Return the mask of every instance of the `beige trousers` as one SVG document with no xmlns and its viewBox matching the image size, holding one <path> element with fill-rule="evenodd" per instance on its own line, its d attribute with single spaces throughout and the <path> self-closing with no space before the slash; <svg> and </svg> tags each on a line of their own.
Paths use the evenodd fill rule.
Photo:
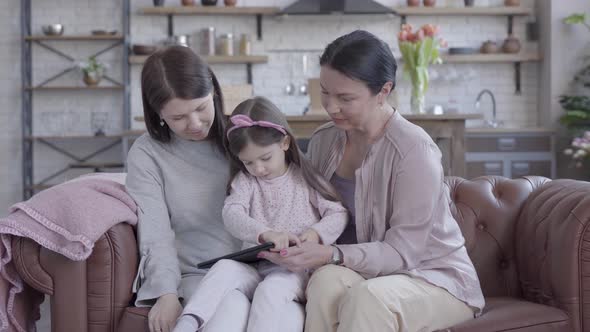
<svg viewBox="0 0 590 332">
<path fill-rule="evenodd" d="M 306 291 L 307 296 L 305 332 L 352 331 L 390 331 L 403 332 L 432 331 L 452 326 L 475 317 L 470 307 L 443 289 L 420 279 L 400 274 L 375 278 L 367 280 L 351 269 L 339 266 L 327 265 L 313 272 Z"/>
</svg>

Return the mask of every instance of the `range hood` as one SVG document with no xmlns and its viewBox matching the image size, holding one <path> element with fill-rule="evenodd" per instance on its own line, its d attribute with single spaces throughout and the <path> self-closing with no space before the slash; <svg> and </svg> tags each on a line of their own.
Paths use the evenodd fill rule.
<svg viewBox="0 0 590 332">
<path fill-rule="evenodd" d="M 393 10 L 375 1 L 369 0 L 298 0 L 283 9 L 282 14 L 293 15 L 309 15 L 332 14 L 336 13 L 345 14 L 380 14 L 393 13 Z"/>
</svg>

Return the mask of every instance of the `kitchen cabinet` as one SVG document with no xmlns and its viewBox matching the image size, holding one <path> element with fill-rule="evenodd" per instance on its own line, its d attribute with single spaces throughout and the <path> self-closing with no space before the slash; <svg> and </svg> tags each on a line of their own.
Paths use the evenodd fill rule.
<svg viewBox="0 0 590 332">
<path fill-rule="evenodd" d="M 538 128 L 531 128 L 527 129 L 467 129 L 465 138 L 466 146 L 466 177 L 470 179 L 480 176 L 489 175 L 495 175 L 516 178 L 528 175 L 537 175 L 554 178 L 556 174 L 554 139 L 554 132 L 548 129 Z"/>
</svg>

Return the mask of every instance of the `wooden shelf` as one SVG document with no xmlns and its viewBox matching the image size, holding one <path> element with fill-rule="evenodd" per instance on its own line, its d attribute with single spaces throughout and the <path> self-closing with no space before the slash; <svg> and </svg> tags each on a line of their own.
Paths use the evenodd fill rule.
<svg viewBox="0 0 590 332">
<path fill-rule="evenodd" d="M 205 60 L 210 64 L 253 64 L 268 63 L 268 56 L 243 56 L 239 55 L 235 56 L 217 56 L 204 56 Z M 129 56 L 129 64 L 143 64 L 148 56 Z"/>
<path fill-rule="evenodd" d="M 45 136 L 41 135 L 35 135 L 33 136 L 26 136 L 25 138 L 28 140 L 71 140 L 88 139 L 86 140 L 95 139 L 120 139 L 123 135 L 104 135 L 100 136 L 90 135 L 74 135 L 68 136 L 64 135 L 60 136 L 56 135 L 49 135 Z"/>
<path fill-rule="evenodd" d="M 183 6 L 181 7 L 146 7 L 139 10 L 139 14 L 150 15 L 274 15 L 280 13 L 280 8 L 276 7 L 233 7 L 211 6 Z"/>
<path fill-rule="evenodd" d="M 437 115 L 431 114 L 416 114 L 407 113 L 401 114 L 405 119 L 412 120 L 437 120 L 441 121 L 450 120 L 460 120 L 475 119 L 479 119 L 483 117 L 481 114 L 472 113 L 468 113 L 452 114 L 453 113 Z M 330 121 L 330 117 L 326 113 L 325 115 L 317 114 L 308 114 L 310 115 L 292 116 L 286 116 L 288 123 L 295 122 L 315 122 L 324 121 L 326 122 Z"/>
<path fill-rule="evenodd" d="M 100 169 L 107 168 L 123 168 L 125 164 L 118 162 L 85 162 L 81 163 L 73 163 L 69 165 L 72 168 L 96 168 Z"/>
<path fill-rule="evenodd" d="M 393 9 L 396 14 L 402 16 L 526 16 L 531 15 L 533 11 L 531 8 L 501 6 L 499 7 L 459 7 L 455 8 L 451 7 L 397 7 Z"/>
<path fill-rule="evenodd" d="M 551 128 L 535 127 L 520 127 L 516 128 L 504 127 L 500 127 L 496 128 L 466 128 L 466 133 L 469 134 L 510 134 L 514 135 L 527 134 L 553 134 L 557 131 Z"/>
<path fill-rule="evenodd" d="M 444 54 L 442 57 L 443 63 L 499 63 L 530 62 L 541 61 L 541 56 L 537 53 L 525 53 L 511 54 L 499 53 L 497 54 L 479 54 L 457 55 Z"/>
<path fill-rule="evenodd" d="M 41 35 L 29 36 L 25 37 L 26 40 L 31 41 L 44 41 L 49 40 L 72 41 L 84 41 L 107 40 L 122 40 L 125 38 L 121 35 L 118 34 L 114 35 L 71 35 L 51 36 Z"/>
<path fill-rule="evenodd" d="M 38 91 L 45 90 L 49 91 L 54 90 L 122 90 L 125 88 L 121 86 L 42 86 L 40 87 L 27 87 L 24 89 L 29 90 L 33 90 Z"/>
</svg>

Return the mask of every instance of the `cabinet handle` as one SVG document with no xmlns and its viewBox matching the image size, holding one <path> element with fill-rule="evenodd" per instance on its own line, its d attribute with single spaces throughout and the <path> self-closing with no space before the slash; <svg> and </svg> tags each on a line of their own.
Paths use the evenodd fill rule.
<svg viewBox="0 0 590 332">
<path fill-rule="evenodd" d="M 497 142 L 498 148 L 498 150 L 503 151 L 511 151 L 515 150 L 516 146 L 516 139 L 514 138 L 499 138 Z"/>
<path fill-rule="evenodd" d="M 487 162 L 482 166 L 484 166 L 484 170 L 486 175 L 502 175 L 502 164 L 498 162 Z"/>
<path fill-rule="evenodd" d="M 525 175 L 530 173 L 530 163 L 526 162 L 516 162 L 518 163 L 513 163 L 512 167 L 514 171 L 520 174 L 525 174 Z"/>
</svg>

